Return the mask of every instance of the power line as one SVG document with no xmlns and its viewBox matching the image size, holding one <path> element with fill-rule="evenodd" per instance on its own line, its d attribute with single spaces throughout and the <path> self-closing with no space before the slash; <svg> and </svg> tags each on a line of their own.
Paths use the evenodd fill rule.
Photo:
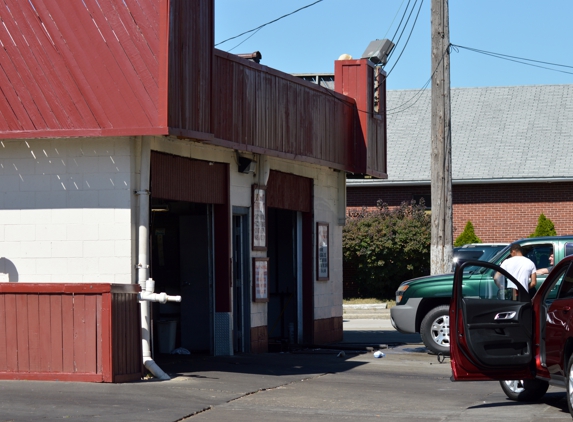
<svg viewBox="0 0 573 422">
<path fill-rule="evenodd" d="M 385 77 L 386 80 L 390 74 L 396 66 L 405 50 L 407 46 L 412 34 L 417 22 L 421 9 L 424 0 L 422 0 L 420 3 L 416 17 L 413 24 L 412 25 L 411 29 L 405 44 L 401 52 L 396 61 Z M 418 0 L 416 0 L 416 2 L 413 6 L 412 11 L 410 12 L 410 16 L 415 7 Z"/>
<path fill-rule="evenodd" d="M 249 36 L 247 37 L 242 41 L 238 44 L 236 45 L 232 48 L 227 51 L 230 52 L 245 42 L 261 30 L 263 28 L 260 28 L 255 31 Z"/>
<path fill-rule="evenodd" d="M 388 58 L 389 59 L 397 49 L 398 46 L 406 29 L 418 1 L 419 0 L 415 0 L 415 1 L 411 9 L 407 19 L 405 23 L 399 36 L 398 40 L 394 41 L 394 39 L 391 40 L 395 43 L 395 48 L 391 52 Z M 412 26 L 408 40 L 409 39 L 416 24 L 417 19 L 423 2 L 422 0 L 420 4 L 416 18 Z M 408 41 L 402 50 L 401 56 L 407 45 Z M 398 28 L 394 37 L 395 37 L 399 29 Z M 407 11 L 405 10 L 404 17 Z M 396 61 L 396 64 L 399 59 Z"/>
<path fill-rule="evenodd" d="M 573 74 L 573 72 L 569 72 L 548 67 L 535 65 L 527 62 L 537 63 L 542 64 L 573 69 L 573 66 L 536 60 L 520 57 L 491 52 L 474 48 L 451 44 L 450 45 L 448 50 L 453 49 L 456 51 L 459 49 L 464 49 L 478 53 L 491 56 L 495 58 L 511 61 L 522 64 L 558 72 L 570 74 Z M 433 75 L 436 71 L 435 68 L 428 80 L 411 98 L 400 105 L 386 110 L 387 114 L 398 114 L 407 110 L 417 103 L 421 96 L 421 95 L 430 82 Z M 414 100 L 416 100 L 407 107 L 402 108 Z M 392 113 L 387 112 L 393 111 Z"/>
<path fill-rule="evenodd" d="M 315 2 L 302 7 L 294 11 L 268 22 L 253 29 L 244 32 L 238 35 L 231 37 L 220 42 L 214 45 L 217 46 L 233 39 L 235 39 L 251 32 L 260 30 L 260 29 L 264 27 L 296 13 L 302 10 L 310 7 L 314 5 L 323 1 L 324 0 L 317 0 Z"/>
<path fill-rule="evenodd" d="M 387 35 L 395 21 L 397 16 L 400 11 L 405 0 L 402 0 L 402 2 L 399 7 L 388 29 L 384 35 L 382 39 L 386 38 Z M 405 14 L 405 12 L 402 17 L 402 21 Z M 408 2 L 409 5 L 410 0 Z M 406 8 L 407 9 L 408 5 Z M 398 27 L 399 28 L 400 24 Z M 395 37 L 396 33 L 394 36 Z"/>
<path fill-rule="evenodd" d="M 440 66 L 444 58 L 445 54 L 449 54 L 449 47 L 443 53 L 439 61 L 436 66 L 429 78 L 423 86 L 408 100 L 396 107 L 386 110 L 386 114 L 396 114 L 401 113 L 407 110 L 412 107 L 418 102 L 426 88 L 430 83 L 439 66 Z M 409 103 L 415 99 L 415 101 L 406 108 L 401 108 Z M 393 113 L 387 113 L 390 111 L 394 111 Z M 399 110 L 395 112 L 394 110 Z M 450 47 L 452 46 L 450 43 Z"/>
<path fill-rule="evenodd" d="M 544 64 L 550 66 L 555 66 L 573 69 L 573 66 L 559 64 L 547 62 L 514 56 L 482 50 L 458 45 L 451 44 L 452 47 L 463 49 L 505 60 L 515 62 L 526 65 L 540 68 L 562 73 L 573 74 L 573 72 L 564 71 L 564 70 L 555 69 L 545 66 L 540 66 L 532 63 L 537 63 Z"/>
</svg>

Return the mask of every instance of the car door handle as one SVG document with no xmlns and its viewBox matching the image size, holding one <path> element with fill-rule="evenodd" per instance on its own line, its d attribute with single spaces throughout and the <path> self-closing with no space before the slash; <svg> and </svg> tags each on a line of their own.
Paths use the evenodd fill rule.
<svg viewBox="0 0 573 422">
<path fill-rule="evenodd" d="M 566 306 L 562 308 L 562 312 L 564 313 L 568 313 L 570 311 L 571 307 L 567 306 Z"/>
<path fill-rule="evenodd" d="M 501 312 L 497 314 L 494 318 L 494 320 L 505 320 L 512 319 L 515 317 L 516 313 L 515 311 L 510 311 L 506 312 Z"/>
</svg>

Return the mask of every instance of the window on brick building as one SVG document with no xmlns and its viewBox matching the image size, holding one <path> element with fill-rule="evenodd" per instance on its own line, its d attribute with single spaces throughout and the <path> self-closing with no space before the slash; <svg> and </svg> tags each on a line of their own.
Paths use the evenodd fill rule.
<svg viewBox="0 0 573 422">
<path fill-rule="evenodd" d="M 423 199 L 426 210 L 432 209 L 431 208 L 431 195 L 427 194 L 412 194 L 412 199 L 417 203 L 415 204 L 419 204 L 421 199 Z"/>
</svg>

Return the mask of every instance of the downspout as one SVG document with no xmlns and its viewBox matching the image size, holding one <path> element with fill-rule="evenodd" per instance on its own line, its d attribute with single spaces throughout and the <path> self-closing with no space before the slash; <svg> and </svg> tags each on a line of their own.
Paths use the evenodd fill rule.
<svg viewBox="0 0 573 422">
<path fill-rule="evenodd" d="M 151 356 L 150 301 L 165 303 L 169 301 L 181 302 L 181 296 L 169 296 L 164 293 L 154 293 L 155 282 L 149 277 L 149 239 L 150 171 L 150 140 L 148 136 L 139 137 L 139 144 L 141 145 L 140 166 L 140 180 L 139 191 L 136 192 L 139 200 L 139 219 L 138 242 L 138 282 L 141 287 L 141 292 L 139 296 L 141 312 L 142 346 L 143 364 L 156 378 L 163 380 L 169 380 L 170 378 L 153 360 Z"/>
</svg>

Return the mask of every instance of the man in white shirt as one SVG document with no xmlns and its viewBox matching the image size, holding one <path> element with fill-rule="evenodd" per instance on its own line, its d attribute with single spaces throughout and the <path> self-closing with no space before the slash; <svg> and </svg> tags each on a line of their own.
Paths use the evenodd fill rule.
<svg viewBox="0 0 573 422">
<path fill-rule="evenodd" d="M 500 266 L 510 274 L 529 292 L 530 289 L 534 289 L 536 285 L 536 266 L 530 259 L 524 256 L 522 247 L 518 244 L 512 244 L 510 248 L 510 257 L 505 260 Z M 508 280 L 507 283 L 507 287 L 504 287 L 502 283 L 504 278 L 498 271 L 494 278 L 497 284 L 500 289 L 506 288 L 517 289 L 514 283 Z"/>
</svg>

